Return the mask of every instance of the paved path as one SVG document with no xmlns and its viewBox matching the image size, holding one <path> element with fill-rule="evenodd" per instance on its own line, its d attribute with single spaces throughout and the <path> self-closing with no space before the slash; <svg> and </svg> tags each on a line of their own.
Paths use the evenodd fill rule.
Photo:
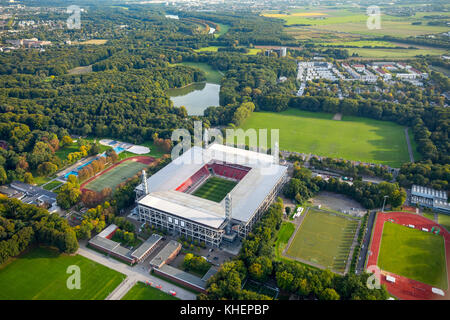
<svg viewBox="0 0 450 320">
<path fill-rule="evenodd" d="M 408 132 L 408 128 L 405 128 L 405 134 L 408 150 L 409 155 L 410 159 L 410 162 L 414 162 L 414 157 L 411 144 L 410 141 L 409 135 Z"/>
<path fill-rule="evenodd" d="M 377 212 L 373 211 L 369 213 L 369 215 L 367 225 L 364 236 L 363 243 L 361 248 L 359 257 L 357 263 L 356 269 L 356 273 L 359 274 L 363 272 L 364 270 L 365 262 L 367 257 L 372 231 L 373 228 L 376 215 L 376 213 Z"/>
<path fill-rule="evenodd" d="M 124 281 L 117 286 L 114 291 L 110 293 L 106 299 L 107 300 L 121 300 L 122 297 L 136 284 L 137 280 L 132 277 L 127 277 Z"/>
<path fill-rule="evenodd" d="M 139 264 L 133 267 L 109 257 L 107 257 L 102 254 L 88 248 L 84 246 L 80 246 L 77 253 L 87 258 L 114 270 L 126 275 L 128 277 L 106 298 L 110 300 L 119 300 L 126 294 L 137 281 L 143 282 L 148 281 L 161 286 L 161 290 L 165 292 L 172 290 L 177 293 L 177 297 L 183 300 L 196 300 L 196 294 L 174 285 L 154 276 L 149 273 L 150 268 Z"/>
</svg>

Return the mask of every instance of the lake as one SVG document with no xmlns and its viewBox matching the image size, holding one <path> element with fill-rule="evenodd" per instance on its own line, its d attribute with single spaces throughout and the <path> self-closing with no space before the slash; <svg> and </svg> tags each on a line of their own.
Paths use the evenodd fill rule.
<svg viewBox="0 0 450 320">
<path fill-rule="evenodd" d="M 220 85 L 206 82 L 202 82 L 200 83 L 195 83 L 182 88 L 172 89 L 168 89 L 168 94 L 173 103 L 175 107 L 185 106 L 189 115 L 195 115 L 199 116 L 203 115 L 205 109 L 211 106 L 219 106 L 219 101 Z"/>
</svg>

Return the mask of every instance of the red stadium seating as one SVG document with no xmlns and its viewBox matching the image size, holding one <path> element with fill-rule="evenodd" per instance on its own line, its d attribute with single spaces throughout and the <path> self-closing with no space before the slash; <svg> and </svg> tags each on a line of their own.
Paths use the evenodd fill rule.
<svg viewBox="0 0 450 320">
<path fill-rule="evenodd" d="M 210 176 L 210 172 L 209 169 L 211 169 L 215 175 L 239 181 L 243 179 L 250 170 L 250 168 L 244 166 L 232 164 L 213 162 L 205 165 L 193 175 L 176 188 L 176 191 L 187 192 Z"/>
</svg>

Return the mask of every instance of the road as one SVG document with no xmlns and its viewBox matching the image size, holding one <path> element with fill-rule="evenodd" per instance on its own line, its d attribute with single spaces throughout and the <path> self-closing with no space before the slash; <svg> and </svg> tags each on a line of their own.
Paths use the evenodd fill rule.
<svg viewBox="0 0 450 320">
<path fill-rule="evenodd" d="M 405 128 L 405 134 L 407 143 L 408 151 L 410 159 L 410 162 L 414 162 L 414 157 L 411 144 L 408 132 L 408 128 Z"/>
<path fill-rule="evenodd" d="M 369 213 L 369 219 L 368 217 L 367 227 L 365 231 L 362 248 L 361 248 L 359 257 L 357 263 L 356 268 L 356 272 L 357 274 L 361 274 L 364 270 L 365 260 L 366 262 L 368 251 L 369 245 L 376 214 L 376 211 L 373 211 Z"/>
<path fill-rule="evenodd" d="M 183 300 L 196 300 L 196 294 L 179 287 L 153 276 L 149 273 L 150 269 L 150 266 L 147 267 L 140 264 L 133 267 L 114 259 L 110 257 L 107 257 L 102 254 L 80 245 L 77 253 L 82 256 L 101 264 L 109 268 L 119 272 L 127 276 L 127 277 L 107 298 L 107 300 L 120 300 L 131 288 L 137 281 L 145 282 L 148 281 L 162 286 L 161 290 L 165 292 L 172 290 L 177 293 L 177 297 Z"/>
</svg>

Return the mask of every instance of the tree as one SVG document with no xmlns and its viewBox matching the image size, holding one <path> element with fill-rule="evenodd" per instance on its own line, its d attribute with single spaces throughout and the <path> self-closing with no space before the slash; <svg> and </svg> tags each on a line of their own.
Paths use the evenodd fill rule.
<svg viewBox="0 0 450 320">
<path fill-rule="evenodd" d="M 323 290 L 320 296 L 320 299 L 323 300 L 339 300 L 340 298 L 339 294 L 333 289 L 331 288 L 327 288 Z"/>
<path fill-rule="evenodd" d="M 277 272 L 276 276 L 277 284 L 280 288 L 287 291 L 291 291 L 293 287 L 293 284 L 294 276 L 290 273 L 286 271 L 281 271 L 283 272 Z"/>
<path fill-rule="evenodd" d="M 0 184 L 4 184 L 6 183 L 8 179 L 7 174 L 3 166 L 0 166 Z"/>
<path fill-rule="evenodd" d="M 67 146 L 69 146 L 73 144 L 73 141 L 71 137 L 69 136 L 63 136 L 61 140 L 61 145 L 62 147 Z"/>
<path fill-rule="evenodd" d="M 58 169 L 57 165 L 54 164 L 50 162 L 43 162 L 45 163 L 41 163 L 37 168 L 37 173 L 41 176 L 47 176 L 52 174 L 56 172 Z"/>
<path fill-rule="evenodd" d="M 24 175 L 24 182 L 28 184 L 34 184 L 34 179 L 32 175 L 32 173 L 28 172 L 27 171 Z"/>
</svg>

